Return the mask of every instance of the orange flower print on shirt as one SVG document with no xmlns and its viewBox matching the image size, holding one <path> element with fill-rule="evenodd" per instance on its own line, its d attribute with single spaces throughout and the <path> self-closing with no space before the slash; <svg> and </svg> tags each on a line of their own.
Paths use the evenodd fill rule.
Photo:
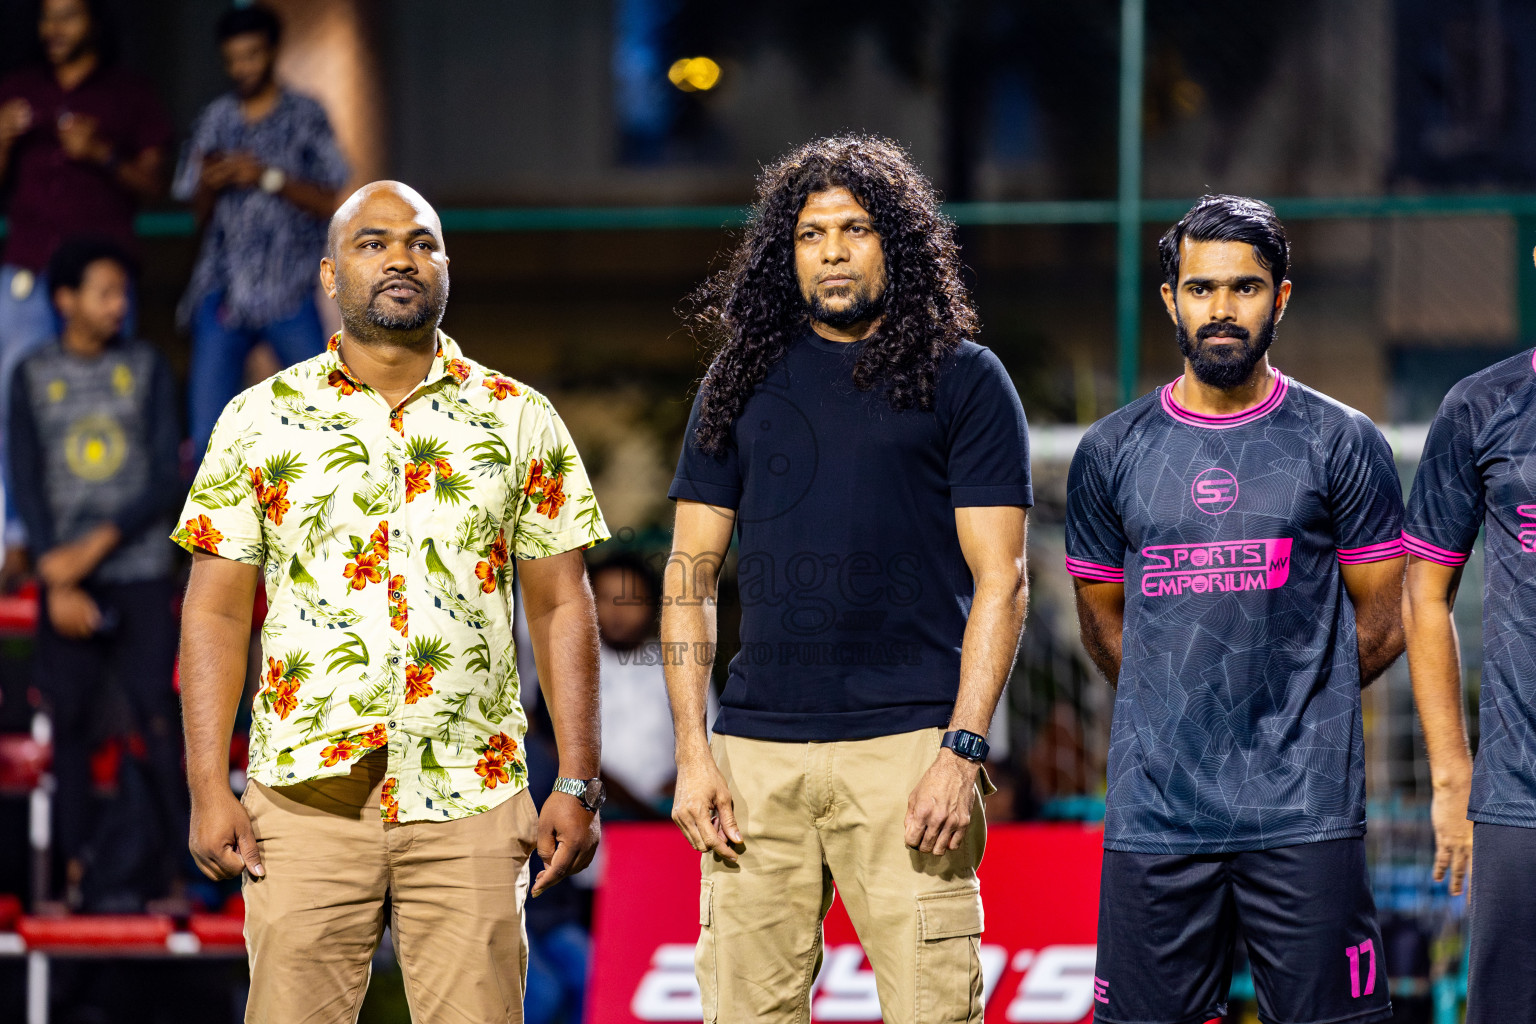
<svg viewBox="0 0 1536 1024">
<path fill-rule="evenodd" d="M 525 495 L 530 495 L 541 489 L 544 484 L 543 469 L 543 464 L 541 460 L 535 459 L 530 462 L 527 477 L 522 489 Z"/>
<path fill-rule="evenodd" d="M 346 372 L 339 368 L 331 371 L 327 378 L 328 384 L 332 387 L 337 388 L 342 396 L 349 396 L 356 393 L 358 389 L 348 376 Z"/>
<path fill-rule="evenodd" d="M 479 561 L 475 568 L 475 574 L 481 581 L 481 591 L 488 594 L 495 592 L 497 584 L 497 568 L 487 561 Z"/>
<path fill-rule="evenodd" d="M 284 720 L 297 708 L 298 702 L 297 694 L 300 684 L 292 679 L 283 679 L 272 688 L 275 698 L 272 705 L 273 710 L 278 716 L 280 720 Z"/>
<path fill-rule="evenodd" d="M 520 391 L 512 379 L 502 376 L 488 377 L 482 381 L 483 386 L 492 391 L 494 397 L 498 400 L 503 400 L 509 397 L 520 395 Z"/>
<path fill-rule="evenodd" d="M 567 497 L 563 491 L 563 475 L 544 480 L 543 499 L 537 504 L 537 511 L 551 519 L 556 518 Z"/>
<path fill-rule="evenodd" d="M 321 752 L 322 762 L 323 767 L 331 767 L 343 761 L 350 759 L 355 752 L 354 740 L 344 738 L 333 745 L 326 746 Z"/>
<path fill-rule="evenodd" d="M 369 541 L 375 556 L 380 559 L 387 559 L 389 553 L 388 534 L 388 520 L 380 522 L 371 535 Z"/>
<path fill-rule="evenodd" d="M 274 525 L 282 525 L 283 517 L 291 507 L 291 502 L 287 499 L 288 485 L 287 481 L 281 481 L 277 484 L 259 492 L 259 500 L 267 518 L 271 520 Z"/>
<path fill-rule="evenodd" d="M 406 477 L 406 502 L 412 502 L 416 496 L 429 490 L 431 486 L 430 478 L 433 467 L 431 463 L 407 463 L 405 471 Z"/>
<path fill-rule="evenodd" d="M 404 437 L 403 418 L 403 408 L 397 408 L 391 412 L 389 426 L 399 434 Z"/>
<path fill-rule="evenodd" d="M 446 479 L 453 476 L 454 471 L 449 461 L 445 458 L 441 458 L 433 461 L 433 466 L 439 476 Z"/>
<path fill-rule="evenodd" d="M 378 557 L 368 550 L 356 555 L 355 560 L 346 564 L 343 568 L 343 576 L 351 581 L 351 589 L 362 590 L 370 582 L 376 583 L 382 581 L 382 573 L 378 565 Z"/>
<path fill-rule="evenodd" d="M 285 661 L 268 656 L 268 670 L 265 677 L 266 692 L 271 698 L 271 708 L 283 721 L 297 708 L 298 702 L 297 694 L 300 688 L 300 681 L 290 676 L 291 670 Z"/>
<path fill-rule="evenodd" d="M 384 746 L 388 743 L 386 726 L 382 724 L 376 724 L 358 737 L 358 742 L 364 747 L 372 749 Z"/>
<path fill-rule="evenodd" d="M 191 541 L 195 546 L 214 554 L 218 554 L 218 543 L 224 539 L 224 535 L 214 527 L 207 514 L 199 514 L 196 519 L 187 519 L 184 525 Z"/>
<path fill-rule="evenodd" d="M 399 803 L 396 795 L 399 786 L 398 779 L 392 777 L 385 780 L 381 790 L 381 814 L 384 821 L 390 823 L 398 823 Z"/>
<path fill-rule="evenodd" d="M 407 624 L 408 613 L 405 592 L 405 580 L 403 575 L 395 575 L 390 578 L 388 598 L 392 606 L 391 627 L 399 632 L 403 636 L 408 635 Z"/>
<path fill-rule="evenodd" d="M 413 704 L 435 692 L 429 682 L 435 675 L 435 669 L 430 665 L 421 665 L 411 664 L 406 667 L 406 687 L 405 704 Z"/>
<path fill-rule="evenodd" d="M 445 363 L 445 368 L 448 373 L 461 383 L 466 381 L 471 371 L 469 365 L 461 359 L 450 359 Z"/>
<path fill-rule="evenodd" d="M 488 557 L 493 566 L 499 567 L 507 563 L 509 555 L 508 544 L 504 534 L 499 534 L 492 544 Z"/>
<path fill-rule="evenodd" d="M 499 732 L 496 736 L 490 737 L 481 751 L 482 756 L 475 768 L 476 774 L 482 777 L 482 788 L 494 789 L 498 784 L 510 781 L 510 773 L 506 766 L 507 761 L 516 759 L 517 743 L 513 738 L 504 732 Z"/>
<path fill-rule="evenodd" d="M 499 784 L 509 782 L 510 776 L 505 766 L 500 760 L 488 756 L 479 760 L 475 768 L 476 774 L 482 777 L 483 781 L 482 785 L 486 788 L 493 789 Z"/>
<path fill-rule="evenodd" d="M 518 746 L 517 741 L 504 732 L 499 732 L 496 736 L 490 737 L 483 752 L 488 756 L 504 760 L 512 760 L 516 758 Z"/>
<path fill-rule="evenodd" d="M 327 351 L 332 352 L 339 350 L 340 336 L 340 332 L 335 332 L 330 338 L 327 343 Z"/>
</svg>

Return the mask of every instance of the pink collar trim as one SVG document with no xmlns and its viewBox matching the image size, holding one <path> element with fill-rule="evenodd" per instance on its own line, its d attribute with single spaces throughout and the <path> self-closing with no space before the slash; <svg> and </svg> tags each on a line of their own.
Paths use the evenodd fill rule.
<svg viewBox="0 0 1536 1024">
<path fill-rule="evenodd" d="M 1243 425 L 1262 418 L 1279 407 L 1283 401 L 1288 389 L 1288 379 L 1272 366 L 1271 371 L 1273 384 L 1268 395 L 1257 405 L 1242 411 L 1230 414 L 1208 414 L 1192 411 L 1179 404 L 1173 397 L 1174 387 L 1184 379 L 1183 375 L 1161 389 L 1160 398 L 1163 409 L 1173 418 L 1187 424 L 1212 429 L 1227 429 Z"/>
</svg>

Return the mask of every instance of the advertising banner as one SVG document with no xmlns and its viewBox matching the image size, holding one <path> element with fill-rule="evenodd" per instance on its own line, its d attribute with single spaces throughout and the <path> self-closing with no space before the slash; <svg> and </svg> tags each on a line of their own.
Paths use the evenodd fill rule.
<svg viewBox="0 0 1536 1024">
<path fill-rule="evenodd" d="M 1102 830 L 1078 825 L 1003 824 L 991 827 L 981 873 L 986 928 L 981 940 L 987 1021 L 1074 1024 L 1091 1021 L 1094 1000 L 1095 939 Z M 605 872 L 595 911 L 593 964 L 587 1018 L 589 1024 L 627 1022 L 692 1022 L 701 1020 L 700 995 L 692 964 L 698 929 L 699 858 L 672 824 L 614 824 L 604 826 Z M 813 990 L 812 1017 L 816 1021 L 880 1022 L 875 980 L 841 904 L 835 903 L 826 921 L 824 963 Z"/>
</svg>

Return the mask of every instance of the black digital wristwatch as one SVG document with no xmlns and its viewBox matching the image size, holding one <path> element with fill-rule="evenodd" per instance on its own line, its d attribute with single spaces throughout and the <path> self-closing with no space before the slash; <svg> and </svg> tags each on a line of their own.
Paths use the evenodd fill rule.
<svg viewBox="0 0 1536 1024">
<path fill-rule="evenodd" d="M 952 750 L 957 756 L 974 763 L 984 763 L 989 753 L 989 745 L 983 736 L 964 730 L 947 731 L 943 736 L 941 746 Z"/>
</svg>

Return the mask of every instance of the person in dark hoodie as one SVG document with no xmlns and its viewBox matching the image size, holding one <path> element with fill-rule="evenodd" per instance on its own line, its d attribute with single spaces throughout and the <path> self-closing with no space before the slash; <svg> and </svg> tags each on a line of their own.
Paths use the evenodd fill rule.
<svg viewBox="0 0 1536 1024">
<path fill-rule="evenodd" d="M 133 273 L 131 259 L 113 241 L 78 239 L 63 243 L 50 262 L 47 276 L 63 327 L 59 338 L 24 359 L 12 381 L 8 428 L 11 456 L 9 494 L 22 517 L 42 594 L 35 662 L 37 684 L 53 715 L 57 832 L 72 889 L 98 866 L 104 871 L 88 889 L 113 902 L 153 896 L 166 881 L 164 865 L 174 864 L 185 828 L 173 672 L 176 648 L 173 574 L 177 552 L 163 540 L 179 503 L 177 402 L 170 366 L 152 345 L 122 334 Z M 93 847 L 89 758 L 90 726 L 108 676 L 114 678 L 134 713 L 148 804 L 135 817 L 155 855 L 138 858 L 160 877 L 127 879 L 117 852 Z"/>
</svg>

